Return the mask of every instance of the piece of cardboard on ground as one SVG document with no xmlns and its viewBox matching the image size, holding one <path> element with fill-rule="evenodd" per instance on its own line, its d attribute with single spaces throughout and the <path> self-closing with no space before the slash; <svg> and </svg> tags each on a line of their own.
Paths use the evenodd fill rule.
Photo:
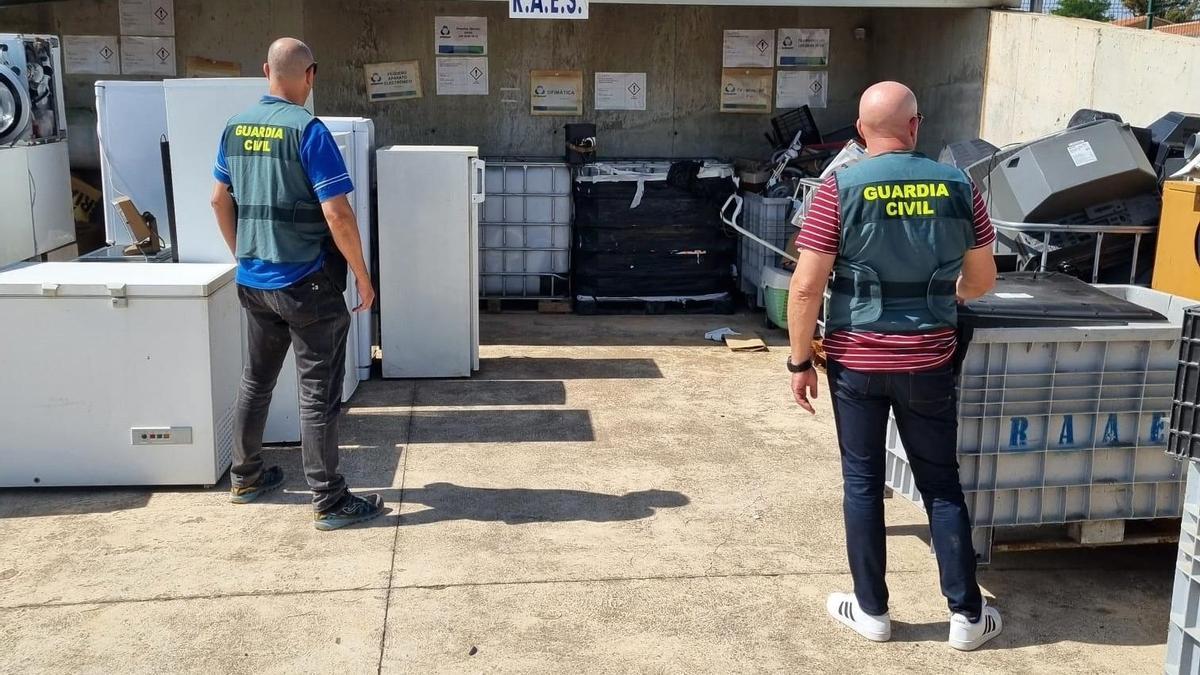
<svg viewBox="0 0 1200 675">
<path fill-rule="evenodd" d="M 748 335 L 738 336 L 730 335 L 725 337 L 725 342 L 728 348 L 734 352 L 764 352 L 768 351 L 768 347 L 761 337 L 753 334 Z"/>
</svg>

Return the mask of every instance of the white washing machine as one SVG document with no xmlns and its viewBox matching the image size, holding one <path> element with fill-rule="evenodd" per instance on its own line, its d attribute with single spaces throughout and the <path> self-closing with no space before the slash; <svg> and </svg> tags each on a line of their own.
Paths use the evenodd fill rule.
<svg viewBox="0 0 1200 675">
<path fill-rule="evenodd" d="M 49 35 L 0 34 L 0 130 L 0 145 L 10 145 L 21 142 L 39 143 L 66 139 L 66 116 L 62 80 L 62 51 L 59 37 Z"/>
<path fill-rule="evenodd" d="M 61 44 L 58 37 L 46 35 L 0 34 L 0 202 L 6 206 L 5 220 L 0 225 L 0 266 L 50 252 L 74 242 L 75 236 L 68 155 L 65 105 L 62 87 Z"/>
</svg>

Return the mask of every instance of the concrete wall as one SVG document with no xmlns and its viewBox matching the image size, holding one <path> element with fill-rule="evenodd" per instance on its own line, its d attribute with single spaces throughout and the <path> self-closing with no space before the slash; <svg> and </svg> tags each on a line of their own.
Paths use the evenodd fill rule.
<svg viewBox="0 0 1200 675">
<path fill-rule="evenodd" d="M 818 123 L 826 130 L 852 121 L 856 98 L 869 79 L 868 46 L 854 40 L 853 29 L 867 21 L 864 10 L 692 7 L 640 5 L 593 5 L 589 21 L 509 21 L 505 3 L 370 0 L 365 2 L 309 2 L 305 31 L 320 56 L 323 77 L 317 99 L 319 109 L 373 116 L 384 142 L 480 144 L 485 155 L 561 155 L 563 124 L 574 121 L 596 121 L 603 156 L 757 156 L 769 150 L 762 136 L 769 128 L 769 116 L 718 113 L 722 30 L 814 26 L 832 28 L 831 100 L 829 110 L 817 111 Z M 433 17 L 439 14 L 481 15 L 489 18 L 490 97 L 434 97 Z M 529 116 L 529 71 L 536 69 L 579 69 L 585 71 L 585 114 L 579 118 Z M 425 99 L 368 104 L 364 96 L 362 63 L 420 59 Z M 592 111 L 593 76 L 596 71 L 648 72 L 648 109 L 644 112 Z M 501 88 L 514 88 L 519 104 L 502 104 Z M 330 54 L 337 55 L 331 72 L 324 69 Z M 331 25 L 343 26 L 338 30 L 320 30 Z"/>
<path fill-rule="evenodd" d="M 999 145 L 1030 140 L 1064 128 L 1072 113 L 1083 107 L 1119 113 L 1127 122 L 1145 126 L 1170 111 L 1200 111 L 1200 39 L 1049 16 L 997 12 L 992 15 L 981 137 Z"/>
<path fill-rule="evenodd" d="M 929 117 L 922 148 L 936 153 L 945 140 L 973 136 L 978 123 L 987 14 L 984 10 L 881 10 L 850 8 L 729 7 L 595 4 L 589 21 L 510 21 L 505 3 L 433 0 L 304 0 L 175 0 L 179 64 L 191 55 L 239 62 L 244 75 L 258 75 L 268 42 L 281 35 L 297 35 L 312 44 L 321 66 L 315 99 L 318 113 L 374 117 L 380 143 L 478 144 L 485 155 L 559 156 L 563 146 L 562 124 L 574 121 L 596 121 L 603 156 L 680 157 L 709 156 L 764 156 L 770 149 L 763 138 L 771 116 L 718 113 L 722 30 L 736 28 L 830 27 L 832 40 L 829 108 L 815 111 L 818 123 L 826 132 L 854 122 L 859 93 L 874 80 L 894 77 L 914 86 Z M 442 14 L 489 17 L 490 96 L 436 96 L 432 17 Z M 117 34 L 117 0 L 72 0 L 50 4 L 0 9 L 0 30 L 73 34 Z M 528 111 L 529 70 L 547 68 L 584 70 L 586 107 L 583 117 L 532 117 Z M 365 98 L 364 63 L 419 59 L 425 97 L 419 100 L 370 103 Z M 648 109 L 643 112 L 592 111 L 592 83 L 596 71 L 645 71 L 648 75 Z M 81 110 L 93 108 L 92 75 L 66 78 L 68 105 Z M 519 104 L 502 104 L 501 88 L 514 88 Z M 869 29 L 865 41 L 853 37 L 857 26 Z"/>
<path fill-rule="evenodd" d="M 240 62 L 244 76 L 258 74 L 267 43 L 281 35 L 296 35 L 311 43 L 322 66 L 315 99 L 318 113 L 359 114 L 375 118 L 380 143 L 478 144 L 487 155 L 557 156 L 563 152 L 562 125 L 574 121 L 596 121 L 605 156 L 760 156 L 770 150 L 762 136 L 769 128 L 769 116 L 718 113 L 722 30 L 732 28 L 827 27 L 833 29 L 829 109 L 814 111 L 822 128 L 831 129 L 853 122 L 857 96 L 869 82 L 868 44 L 854 39 L 853 28 L 867 24 L 870 11 L 857 9 L 742 8 L 595 4 L 589 21 L 509 21 L 505 3 L 417 0 L 276 0 L 246 3 L 234 0 L 175 0 L 180 66 L 188 55 Z M 490 96 L 484 97 L 437 97 L 432 39 L 434 15 L 486 15 L 489 19 Z M 118 32 L 117 0 L 73 0 L 52 4 L 0 9 L 0 30 L 70 34 L 114 34 Z M 582 69 L 585 74 L 586 113 L 581 117 L 532 117 L 527 110 L 530 69 Z M 424 99 L 371 104 L 365 100 L 364 63 L 420 59 Z M 645 71 L 648 75 L 648 109 L 644 112 L 593 112 L 592 83 L 596 71 Z M 91 109 L 93 76 L 71 76 L 66 79 L 68 106 Z M 520 104 L 502 104 L 502 87 L 515 87 Z"/>
<path fill-rule="evenodd" d="M 873 80 L 897 80 L 909 85 L 917 95 L 920 109 L 926 116 L 919 138 L 920 149 L 935 158 L 946 143 L 977 137 L 983 108 L 983 82 L 985 74 L 989 26 L 989 10 L 884 10 L 873 15 L 870 40 Z"/>
</svg>

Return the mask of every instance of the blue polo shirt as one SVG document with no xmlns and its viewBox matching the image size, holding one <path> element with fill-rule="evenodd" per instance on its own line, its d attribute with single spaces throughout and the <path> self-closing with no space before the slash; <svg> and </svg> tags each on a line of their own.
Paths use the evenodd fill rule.
<svg viewBox="0 0 1200 675">
<path fill-rule="evenodd" d="M 300 157 L 301 163 L 320 203 L 354 191 L 354 187 L 340 151 L 332 134 L 319 119 L 314 118 L 306 127 L 301 138 Z M 290 286 L 321 268 L 325 258 L 323 252 L 315 261 L 300 263 L 282 263 L 265 261 L 254 258 L 239 258 L 236 280 L 241 285 L 253 288 L 268 290 L 283 288 Z M 225 155 L 225 139 L 223 135 L 218 151 L 213 178 L 227 185 L 232 183 Z M 288 103 L 283 99 L 269 95 L 262 97 L 262 103 Z"/>
</svg>

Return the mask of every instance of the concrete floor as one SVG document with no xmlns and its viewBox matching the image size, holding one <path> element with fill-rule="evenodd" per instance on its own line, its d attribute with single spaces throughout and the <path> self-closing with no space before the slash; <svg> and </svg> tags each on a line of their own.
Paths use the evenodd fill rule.
<svg viewBox="0 0 1200 675">
<path fill-rule="evenodd" d="M 285 490 L 262 504 L 229 505 L 224 489 L 0 490 L 0 671 L 5 672 L 651 672 L 1162 672 L 1174 552 L 1171 546 L 998 556 L 980 581 L 1004 615 L 1007 632 L 984 651 L 960 655 L 944 645 L 948 621 L 918 508 L 898 498 L 888 503 L 894 641 L 885 645 L 868 644 L 835 624 L 823 611 L 825 594 L 850 587 L 843 555 L 839 462 L 825 390 L 816 417 L 804 416 L 789 398 L 781 335 L 769 333 L 770 353 L 736 354 L 700 339 L 705 331 L 727 325 L 757 331 L 756 317 L 592 317 L 510 314 L 484 317 L 483 371 L 471 381 L 367 381 L 349 404 L 343 420 L 343 470 L 354 487 L 381 492 L 394 512 L 364 527 L 327 534 L 313 530 L 297 449 L 270 450 L 289 475 Z"/>
</svg>

